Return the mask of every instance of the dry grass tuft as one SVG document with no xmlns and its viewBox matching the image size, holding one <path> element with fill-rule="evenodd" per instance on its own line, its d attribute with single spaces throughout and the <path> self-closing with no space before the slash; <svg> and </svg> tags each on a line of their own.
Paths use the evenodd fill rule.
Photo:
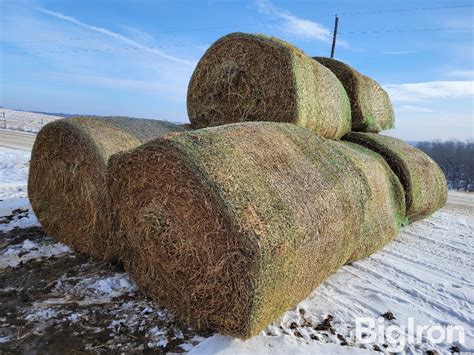
<svg viewBox="0 0 474 355">
<path fill-rule="evenodd" d="M 390 98 L 386 91 L 374 80 L 362 74 L 350 66 L 337 60 L 321 57 L 314 57 L 314 59 L 331 70 L 342 83 L 350 99 L 352 119 L 352 131 L 372 132 L 377 133 L 383 130 L 393 128 L 395 121 L 395 117 Z"/>
<path fill-rule="evenodd" d="M 37 137 L 32 152 L 28 185 L 28 194 L 34 211 L 40 222 L 47 232 L 58 241 L 65 243 L 77 250 L 101 259 L 115 256 L 114 241 L 110 240 L 111 233 L 106 178 L 106 169 L 109 158 L 112 154 L 136 147 L 142 143 L 170 132 L 184 130 L 177 126 L 166 122 L 122 117 L 99 118 L 95 117 L 78 117 L 58 120 L 43 126 Z"/>
<path fill-rule="evenodd" d="M 439 167 L 430 157 L 420 150 L 398 139 L 391 137 L 377 134 L 365 133 L 350 133 L 344 137 L 344 140 L 350 141 L 366 147 L 382 155 L 400 180 L 404 188 L 406 201 L 406 216 L 412 222 L 426 217 L 445 205 L 447 198 L 447 184 L 446 179 L 442 171 Z"/>
<path fill-rule="evenodd" d="M 240 33 L 232 33 L 221 38 L 208 49 L 197 65 L 189 84 L 187 101 L 188 115 L 195 128 L 200 128 L 238 122 L 255 121 L 289 122 L 312 130 L 324 137 L 338 139 L 350 130 L 350 106 L 348 97 L 341 83 L 332 72 L 290 44 L 273 37 Z"/>
<path fill-rule="evenodd" d="M 303 299 L 320 283 L 343 264 L 369 254 L 392 239 L 398 230 L 405 208 L 402 187 L 384 160 L 373 152 L 349 143 L 331 141 L 291 124 L 256 122 L 234 124 L 171 135 L 147 143 L 133 150 L 111 157 L 108 175 L 114 212 L 118 226 L 118 238 L 126 247 L 122 256 L 127 270 L 147 293 L 172 310 L 182 322 L 202 328 L 212 328 L 223 333 L 245 338 L 256 334 L 270 322 Z"/>
</svg>

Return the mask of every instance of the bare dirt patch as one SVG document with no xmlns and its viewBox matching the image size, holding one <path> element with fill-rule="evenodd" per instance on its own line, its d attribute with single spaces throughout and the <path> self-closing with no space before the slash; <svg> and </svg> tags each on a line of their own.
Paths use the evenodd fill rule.
<svg viewBox="0 0 474 355">
<path fill-rule="evenodd" d="M 58 255 L 21 261 L 16 267 L 6 267 L 0 270 L 0 352 L 31 352 L 48 353 L 81 352 L 85 351 L 97 353 L 115 351 L 134 352 L 152 350 L 157 353 L 174 352 L 182 352 L 210 334 L 197 335 L 193 329 L 180 327 L 167 311 L 159 307 L 137 291 L 136 287 L 123 271 L 120 265 L 95 261 L 83 255 L 71 252 Z M 44 246 L 54 242 L 38 227 L 23 229 L 15 229 L 7 233 L 0 233 L 0 253 L 4 254 L 26 242 Z M 35 246 L 21 251 L 18 255 L 35 252 Z"/>
</svg>

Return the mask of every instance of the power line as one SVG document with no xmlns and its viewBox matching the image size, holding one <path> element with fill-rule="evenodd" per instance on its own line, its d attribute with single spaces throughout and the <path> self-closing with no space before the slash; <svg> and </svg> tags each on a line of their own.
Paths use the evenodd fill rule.
<svg viewBox="0 0 474 355">
<path fill-rule="evenodd" d="M 91 52 L 106 52 L 117 51 L 138 50 L 157 49 L 170 48 L 189 47 L 210 46 L 210 43 L 203 43 L 201 44 L 180 44 L 157 46 L 146 46 L 146 48 L 142 47 L 121 47 L 99 48 L 94 48 L 80 49 L 57 51 L 58 50 L 48 51 L 41 51 L 19 52 L 5 52 L 4 54 L 41 54 L 64 53 L 68 53 Z"/>
<path fill-rule="evenodd" d="M 158 49 L 169 48 L 190 47 L 209 46 L 213 43 L 188 43 L 186 44 L 175 44 L 159 46 L 133 47 L 121 47 L 99 48 L 93 48 L 69 50 L 38 51 L 20 52 L 4 52 L 4 54 L 18 55 L 31 54 L 51 54 L 70 53 L 93 52 L 107 52 L 120 51 L 137 50 Z M 369 30 L 359 31 L 339 32 L 337 33 L 343 35 L 364 34 L 374 34 L 395 33 L 418 32 L 453 31 L 474 30 L 474 27 L 460 27 L 458 28 L 440 28 L 418 29 L 404 29 L 382 30 Z M 302 35 L 286 36 L 282 38 L 285 39 L 312 38 L 317 38 L 321 36 L 325 36 L 329 37 L 333 34 L 322 32 L 314 35 Z"/>
<path fill-rule="evenodd" d="M 450 31 L 469 30 L 473 30 L 474 28 L 474 27 L 460 27 L 458 28 L 441 28 L 419 29 L 407 29 L 385 30 L 375 30 L 355 31 L 343 32 L 339 32 L 339 34 L 347 35 L 354 34 L 371 34 L 390 33 L 394 33 L 415 32 L 422 32 L 443 31 Z"/>
<path fill-rule="evenodd" d="M 277 20 L 259 21 L 233 25 L 227 25 L 211 26 L 182 29 L 171 30 L 151 32 L 147 32 L 131 35 L 119 35 L 126 38 L 132 38 L 144 36 L 155 36 L 175 33 L 192 32 L 205 31 L 218 29 L 242 27 L 255 26 L 285 22 L 287 19 L 279 19 Z M 424 11 L 431 10 L 455 9 L 460 8 L 472 8 L 474 5 L 454 5 L 431 7 L 424 7 L 400 9 L 378 10 L 373 10 L 349 12 L 339 12 L 338 15 L 350 15 L 373 14 L 387 13 L 406 12 Z M 110 38 L 110 36 L 90 36 L 88 37 L 75 37 L 52 39 L 47 40 L 15 41 L 7 42 L 9 41 L 0 41 L 0 44 L 10 44 L 33 43 L 42 43 L 61 42 L 85 40 L 106 38 Z M 324 14 L 326 15 L 321 15 L 303 18 L 301 20 L 310 20 L 314 19 L 332 17 L 334 14 Z"/>
<path fill-rule="evenodd" d="M 187 29 L 173 30 L 150 32 L 144 32 L 139 34 L 135 34 L 125 35 L 120 34 L 121 37 L 128 38 L 133 38 L 147 36 L 154 36 L 175 33 L 190 32 L 194 32 L 210 30 L 226 28 L 233 28 L 243 26 L 255 26 L 276 23 L 284 22 L 286 19 L 280 19 L 278 20 L 272 20 L 247 23 L 236 25 L 226 25 L 212 26 L 192 28 Z M 106 36 L 77 37 L 45 40 L 37 40 L 14 42 L 4 42 L 0 41 L 0 44 L 11 44 L 30 43 L 34 42 L 35 43 L 61 42 L 68 41 L 75 41 L 108 38 L 112 36 L 108 35 Z"/>
<path fill-rule="evenodd" d="M 446 5 L 448 6 L 428 7 L 409 8 L 401 9 L 378 10 L 359 11 L 353 12 L 339 12 L 338 15 L 348 15 L 369 14 L 383 13 L 402 12 L 420 11 L 431 10 L 445 9 L 460 8 L 465 8 L 474 7 L 474 5 Z"/>
</svg>

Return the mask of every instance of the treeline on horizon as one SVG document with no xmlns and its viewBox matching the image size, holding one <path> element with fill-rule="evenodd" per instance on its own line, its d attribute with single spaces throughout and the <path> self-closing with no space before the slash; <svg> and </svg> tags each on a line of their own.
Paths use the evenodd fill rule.
<svg viewBox="0 0 474 355">
<path fill-rule="evenodd" d="M 437 140 L 435 141 L 422 141 L 417 143 L 416 147 L 428 154 L 432 159 L 436 161 L 443 171 L 448 181 L 448 187 L 451 189 L 464 190 L 469 190 L 473 189 L 473 186 L 468 187 L 469 184 L 474 184 L 474 141 L 472 140 L 461 141 L 457 140 L 441 141 Z"/>
</svg>

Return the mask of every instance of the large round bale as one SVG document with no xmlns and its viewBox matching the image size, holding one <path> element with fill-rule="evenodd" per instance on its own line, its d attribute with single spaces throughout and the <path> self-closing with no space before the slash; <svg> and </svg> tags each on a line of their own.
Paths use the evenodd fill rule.
<svg viewBox="0 0 474 355">
<path fill-rule="evenodd" d="M 334 142 L 333 144 L 339 145 L 341 149 L 353 162 L 360 170 L 360 178 L 366 181 L 369 187 L 369 192 L 366 198 L 365 209 L 365 218 L 359 238 L 358 246 L 351 257 L 351 261 L 363 258 L 371 254 L 381 248 L 393 239 L 397 234 L 401 226 L 408 224 L 408 221 L 405 215 L 405 197 L 403 188 L 398 178 L 391 169 L 382 156 L 366 148 L 351 142 Z"/>
<path fill-rule="evenodd" d="M 55 121 L 44 126 L 38 134 L 32 152 L 28 185 L 28 194 L 35 214 L 46 231 L 56 240 L 67 244 L 77 250 L 101 259 L 115 256 L 114 241 L 110 241 L 111 230 L 107 192 L 106 175 L 107 162 L 112 154 L 136 147 L 142 143 L 170 132 L 183 131 L 185 130 L 173 124 L 162 121 L 121 117 L 77 117 Z"/>
<path fill-rule="evenodd" d="M 393 128 L 395 121 L 395 116 L 389 95 L 376 81 L 362 74 L 350 66 L 340 61 L 323 57 L 314 57 L 314 59 L 332 71 L 342 83 L 350 99 L 352 119 L 352 131 L 373 132 L 377 133 L 383 130 Z"/>
<path fill-rule="evenodd" d="M 366 147 L 382 155 L 400 180 L 404 188 L 406 203 L 406 215 L 410 222 L 418 220 L 428 216 L 446 204 L 447 197 L 447 184 L 446 179 L 441 169 L 430 157 L 420 150 L 401 140 L 391 137 L 377 134 L 367 133 L 357 133 L 353 132 L 345 136 L 344 139 Z"/>
<path fill-rule="evenodd" d="M 402 188 L 381 157 L 366 150 L 322 138 L 310 131 L 291 124 L 255 122 L 228 125 L 178 134 L 151 141 L 131 151 L 114 155 L 110 160 L 108 173 L 113 208 L 119 225 L 118 238 L 126 247 L 122 256 L 126 269 L 145 292 L 173 311 L 182 322 L 201 328 L 211 328 L 223 333 L 245 338 L 256 334 L 270 322 L 305 298 L 323 280 L 345 263 L 368 254 L 394 237 L 404 210 Z"/>
<path fill-rule="evenodd" d="M 189 119 L 195 128 L 200 128 L 238 122 L 255 121 L 289 122 L 312 130 L 326 138 L 338 139 L 350 130 L 350 106 L 348 97 L 341 83 L 331 71 L 307 56 L 300 50 L 288 43 L 273 37 L 240 33 L 232 33 L 221 38 L 209 48 L 199 62 L 191 78 L 188 89 L 187 104 Z"/>
</svg>

